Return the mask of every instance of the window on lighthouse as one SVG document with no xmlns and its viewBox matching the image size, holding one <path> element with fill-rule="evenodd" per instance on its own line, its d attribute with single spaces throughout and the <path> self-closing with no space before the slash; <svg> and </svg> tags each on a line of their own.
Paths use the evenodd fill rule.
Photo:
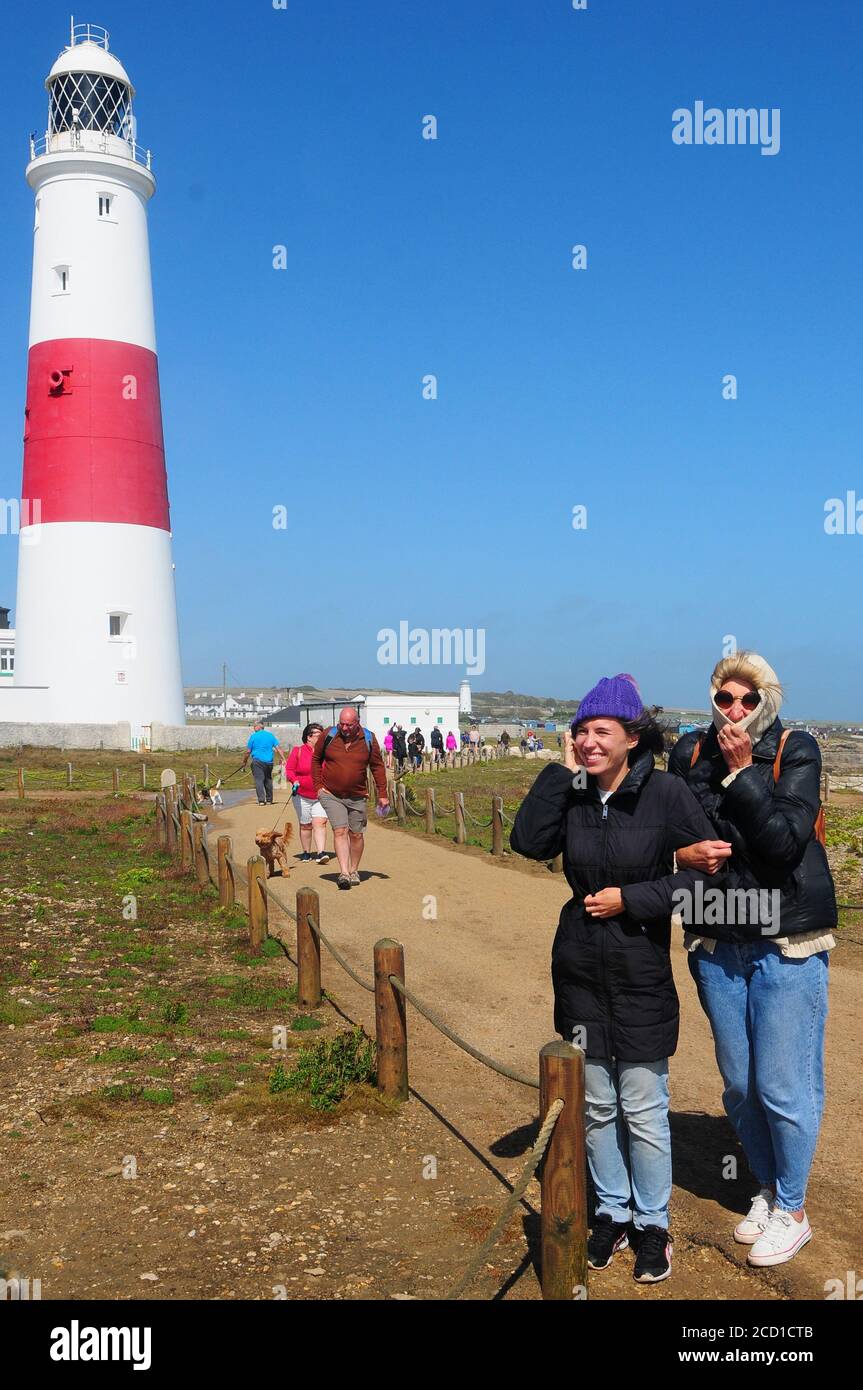
<svg viewBox="0 0 863 1390">
<path fill-rule="evenodd" d="M 112 207 L 113 199 L 111 195 L 107 194 L 100 194 L 98 198 L 99 218 L 111 219 L 112 215 Z"/>
<path fill-rule="evenodd" d="M 54 294 L 64 294 L 69 293 L 70 270 L 69 266 L 55 266 L 54 270 L 55 279 Z"/>
</svg>

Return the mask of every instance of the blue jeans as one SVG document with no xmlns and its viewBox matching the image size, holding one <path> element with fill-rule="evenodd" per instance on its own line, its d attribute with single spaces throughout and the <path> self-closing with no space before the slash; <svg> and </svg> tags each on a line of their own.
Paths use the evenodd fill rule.
<svg viewBox="0 0 863 1390">
<path fill-rule="evenodd" d="M 632 1221 L 638 1230 L 652 1224 L 667 1229 L 669 1220 L 668 1208 L 672 1187 L 671 1143 L 668 1116 L 668 1059 L 642 1063 L 590 1058 L 585 1060 L 585 1131 L 588 1163 L 597 1197 L 596 1215 L 609 1215 L 617 1224 Z"/>
<path fill-rule="evenodd" d="M 807 1182 L 817 1141 L 824 1101 L 824 1033 L 827 1010 L 828 959 L 826 951 L 801 959 L 784 957 L 773 943 L 759 941 L 737 946 L 718 941 L 711 955 L 700 944 L 689 956 L 689 967 L 713 1033 L 717 1063 L 724 1082 L 723 1103 L 758 1183 L 775 1191 L 778 1208 L 796 1212 L 804 1207 Z"/>
</svg>

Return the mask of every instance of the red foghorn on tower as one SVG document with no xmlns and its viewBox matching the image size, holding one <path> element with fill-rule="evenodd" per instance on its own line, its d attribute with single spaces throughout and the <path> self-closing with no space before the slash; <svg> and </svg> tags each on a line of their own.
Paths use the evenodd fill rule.
<svg viewBox="0 0 863 1390">
<path fill-rule="evenodd" d="M 147 204 L 155 188 L 150 155 L 137 144 L 130 78 L 108 47 L 108 33 L 97 26 L 73 25 L 69 42 L 48 74 L 49 112 L 46 136 L 32 142 L 26 177 L 35 194 L 34 245 L 22 495 L 23 526 L 20 532 L 15 692 L 30 689 L 34 718 L 64 722 L 130 722 L 134 740 L 152 722 L 184 723 L 184 714 L 148 243 Z"/>
</svg>

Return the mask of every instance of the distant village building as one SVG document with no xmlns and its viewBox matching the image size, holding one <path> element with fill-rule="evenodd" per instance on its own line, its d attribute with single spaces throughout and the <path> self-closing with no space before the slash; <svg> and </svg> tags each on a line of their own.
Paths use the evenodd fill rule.
<svg viewBox="0 0 863 1390">
<path fill-rule="evenodd" d="M 296 705 L 289 705 L 274 712 L 273 722 L 280 724 L 297 724 L 302 727 L 311 722 L 319 722 L 327 727 L 337 724 L 340 709 L 350 704 L 357 709 L 361 723 L 375 734 L 379 741 L 397 724 L 401 724 L 408 734 L 414 729 L 420 729 L 429 745 L 431 729 L 439 727 L 445 736 L 448 731 L 458 729 L 460 696 L 454 693 L 426 692 L 402 692 L 371 690 L 360 691 L 344 689 L 309 692 L 306 699 Z"/>
<path fill-rule="evenodd" d="M 286 692 L 283 688 L 266 690 L 228 689 L 227 694 L 221 687 L 205 689 L 192 687 L 185 690 L 185 714 L 187 720 L 223 719 L 242 720 L 261 718 L 272 720 L 273 714 L 285 704 Z"/>
</svg>

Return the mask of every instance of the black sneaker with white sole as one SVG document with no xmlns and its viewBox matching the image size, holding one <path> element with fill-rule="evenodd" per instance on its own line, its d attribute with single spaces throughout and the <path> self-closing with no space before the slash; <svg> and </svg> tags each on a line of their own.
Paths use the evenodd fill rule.
<svg viewBox="0 0 863 1390">
<path fill-rule="evenodd" d="M 668 1230 L 654 1225 L 650 1225 L 639 1231 L 635 1266 L 633 1276 L 637 1282 L 659 1282 L 669 1277 L 671 1273 L 671 1262 L 672 1242 Z"/>
<path fill-rule="evenodd" d="M 628 1247 L 628 1223 L 615 1223 L 609 1215 L 601 1214 L 596 1216 L 587 1247 L 587 1262 L 590 1269 L 600 1270 L 608 1267 L 617 1251 Z"/>
</svg>

